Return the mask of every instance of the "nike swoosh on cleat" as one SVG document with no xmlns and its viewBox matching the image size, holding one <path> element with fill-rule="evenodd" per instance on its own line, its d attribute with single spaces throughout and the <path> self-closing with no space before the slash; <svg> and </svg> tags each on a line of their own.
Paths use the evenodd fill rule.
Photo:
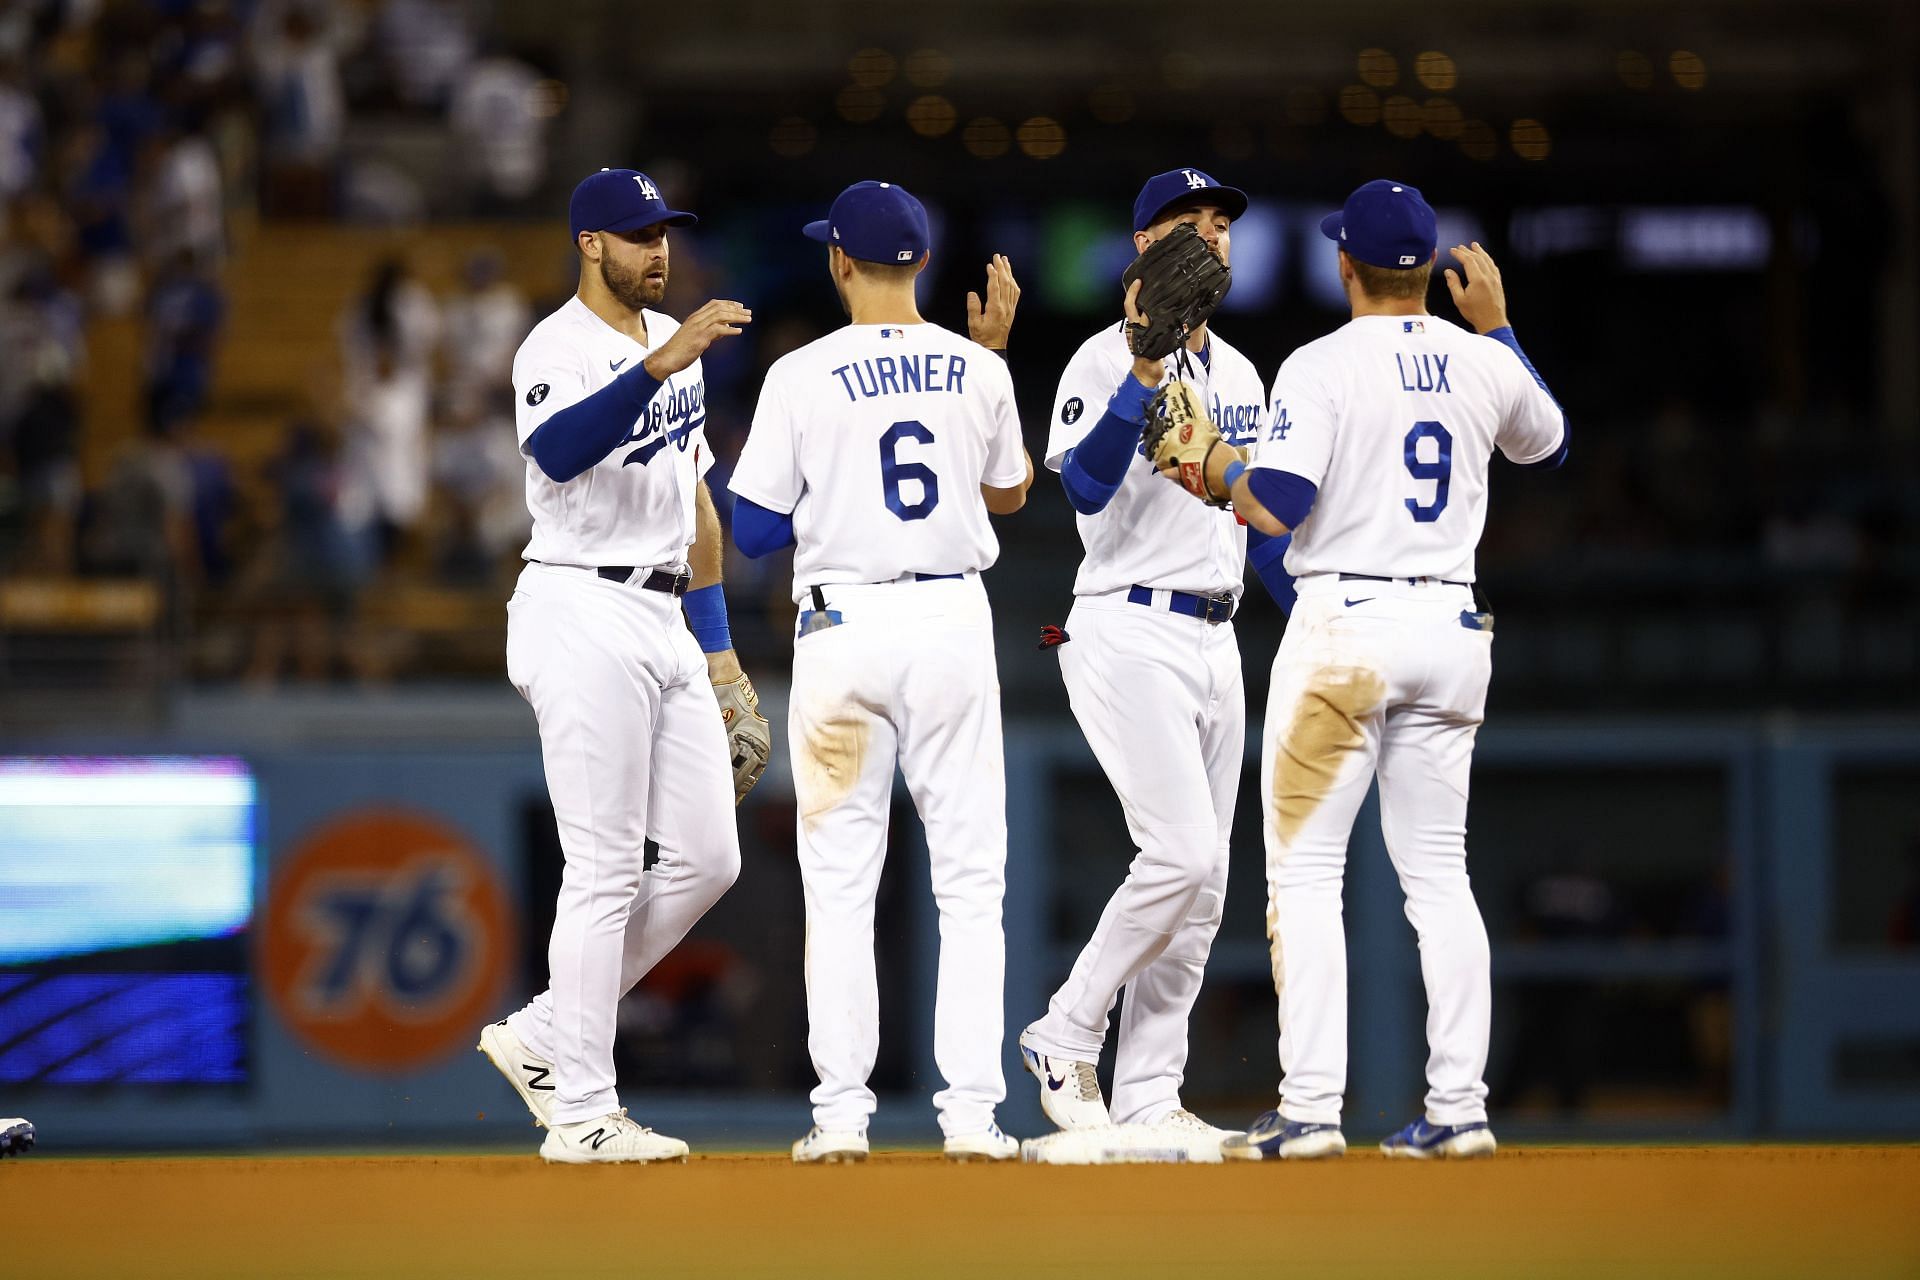
<svg viewBox="0 0 1920 1280">
<path fill-rule="evenodd" d="M 618 361 L 610 361 L 610 370 L 618 372 L 630 357 L 624 357 Z"/>
<path fill-rule="evenodd" d="M 1046 1078 L 1047 1084 L 1050 1090 L 1057 1091 L 1063 1087 L 1066 1082 L 1064 1077 L 1056 1079 L 1049 1071 Z"/>
</svg>

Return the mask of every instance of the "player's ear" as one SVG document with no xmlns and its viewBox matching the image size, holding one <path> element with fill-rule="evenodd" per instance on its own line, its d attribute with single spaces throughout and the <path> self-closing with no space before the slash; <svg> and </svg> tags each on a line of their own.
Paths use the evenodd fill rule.
<svg viewBox="0 0 1920 1280">
<path fill-rule="evenodd" d="M 915 269 L 914 273 L 916 277 L 925 270 L 930 263 L 931 259 L 931 254 L 929 250 L 927 253 L 923 253 L 915 264 Z"/>
<path fill-rule="evenodd" d="M 1136 231 L 1133 236 L 1137 255 L 1144 252 L 1153 241 L 1154 237 L 1148 231 Z"/>
<path fill-rule="evenodd" d="M 581 256 L 589 261 L 598 261 L 602 255 L 602 251 L 599 241 L 599 233 L 585 230 L 576 233 L 576 247 Z"/>
</svg>

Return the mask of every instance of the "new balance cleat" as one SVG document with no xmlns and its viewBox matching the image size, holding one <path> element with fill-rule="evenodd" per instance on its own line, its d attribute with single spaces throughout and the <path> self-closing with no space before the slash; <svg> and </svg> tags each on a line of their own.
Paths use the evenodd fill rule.
<svg viewBox="0 0 1920 1280">
<path fill-rule="evenodd" d="M 1231 1131 L 1214 1126 L 1182 1107 L 1150 1126 L 1166 1145 L 1184 1148 L 1187 1161 L 1199 1163 L 1218 1163 L 1223 1159 L 1222 1146 L 1228 1139 L 1243 1136 L 1239 1131 Z"/>
<path fill-rule="evenodd" d="M 555 1087 L 552 1062 L 534 1055 L 510 1028 L 505 1019 L 482 1028 L 477 1047 L 507 1080 L 531 1112 L 536 1125 L 543 1128 L 550 1127 Z"/>
<path fill-rule="evenodd" d="M 817 1163 L 828 1164 L 864 1162 L 869 1156 L 869 1142 L 865 1130 L 836 1131 L 823 1129 L 816 1126 L 792 1145 L 792 1160 L 796 1163 Z"/>
<path fill-rule="evenodd" d="M 1423 1116 L 1382 1142 L 1379 1147 L 1388 1157 L 1418 1159 L 1452 1159 L 1485 1157 L 1495 1154 L 1498 1145 L 1486 1121 L 1481 1121 L 1458 1125 L 1434 1125 Z"/>
<path fill-rule="evenodd" d="M 1039 1082 L 1042 1108 L 1048 1119 L 1063 1130 L 1109 1126 L 1112 1122 L 1101 1093 L 1095 1063 L 1050 1057 L 1030 1045 L 1028 1035 L 1023 1033 L 1019 1041 L 1023 1061 L 1027 1069 Z"/>
<path fill-rule="evenodd" d="M 548 1133 L 540 1148 L 541 1158 L 550 1163 L 592 1164 L 603 1163 L 685 1161 L 689 1153 L 688 1145 L 682 1140 L 659 1134 L 635 1122 L 623 1109 L 598 1118 L 575 1123 L 555 1123 L 548 1126 Z"/>
<path fill-rule="evenodd" d="M 0 1157 L 23 1155 L 35 1147 L 36 1133 L 34 1125 L 23 1118 L 0 1118 Z"/>
<path fill-rule="evenodd" d="M 987 1161 L 992 1162 L 1015 1160 L 1021 1155 L 1021 1142 L 1001 1132 L 997 1124 L 991 1124 L 985 1129 L 975 1133 L 946 1138 L 944 1145 L 944 1157 L 951 1162 Z"/>
<path fill-rule="evenodd" d="M 1246 1134 L 1230 1136 L 1221 1145 L 1222 1159 L 1263 1160 L 1286 1159 L 1314 1159 L 1338 1157 L 1345 1153 L 1346 1143 L 1338 1125 L 1287 1120 L 1276 1110 L 1270 1110 L 1256 1119 Z"/>
</svg>

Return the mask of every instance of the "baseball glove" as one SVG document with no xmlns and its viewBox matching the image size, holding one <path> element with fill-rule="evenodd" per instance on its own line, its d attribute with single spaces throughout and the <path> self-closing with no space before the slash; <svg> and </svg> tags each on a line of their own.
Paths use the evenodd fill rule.
<svg viewBox="0 0 1920 1280">
<path fill-rule="evenodd" d="M 1123 292 L 1137 279 L 1142 281 L 1135 305 L 1148 322 L 1144 325 L 1128 322 L 1127 335 L 1130 348 L 1137 357 L 1163 358 L 1184 343 L 1195 329 L 1206 322 L 1230 287 L 1231 272 L 1190 223 L 1178 223 L 1165 235 L 1147 247 L 1122 274 Z"/>
<path fill-rule="evenodd" d="M 729 749 L 734 778 L 737 805 L 756 784 L 770 759 L 771 739 L 769 721 L 758 713 L 758 697 L 749 678 L 744 674 L 730 683 L 715 683 L 714 689 L 729 742 Z"/>
<path fill-rule="evenodd" d="M 1229 496 L 1213 494 L 1206 480 L 1206 463 L 1214 448 L 1233 448 L 1224 441 L 1218 428 L 1203 409 L 1198 391 L 1187 380 L 1175 378 L 1163 386 L 1149 404 L 1143 439 L 1148 458 L 1153 465 L 1210 506 L 1226 508 Z"/>
</svg>

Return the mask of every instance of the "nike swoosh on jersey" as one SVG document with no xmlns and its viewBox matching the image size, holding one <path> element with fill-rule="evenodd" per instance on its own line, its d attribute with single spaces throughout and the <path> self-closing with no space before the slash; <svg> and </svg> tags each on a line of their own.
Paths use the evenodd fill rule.
<svg viewBox="0 0 1920 1280">
<path fill-rule="evenodd" d="M 1345 599 L 1345 606 L 1350 608 L 1360 604 L 1369 602 L 1376 598 L 1370 597 L 1355 600 L 1350 598 Z"/>
<path fill-rule="evenodd" d="M 617 361 L 610 361 L 610 370 L 617 373 L 630 357 L 624 357 Z"/>
</svg>

